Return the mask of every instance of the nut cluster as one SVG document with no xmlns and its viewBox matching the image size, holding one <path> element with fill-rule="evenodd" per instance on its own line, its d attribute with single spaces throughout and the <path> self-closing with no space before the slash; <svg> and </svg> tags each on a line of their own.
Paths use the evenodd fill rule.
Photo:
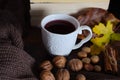
<svg viewBox="0 0 120 80">
<path fill-rule="evenodd" d="M 40 74 L 40 79 L 43 80 L 70 80 L 70 73 L 66 66 L 68 66 L 69 67 L 71 71 L 77 72 L 83 69 L 85 69 L 87 71 L 94 71 L 92 70 L 99 72 L 101 71 L 101 66 L 96 63 L 98 63 L 100 59 L 99 60 L 99 56 L 95 55 L 90 56 L 91 49 L 88 47 L 84 47 L 81 49 L 82 50 L 78 52 L 77 55 L 78 58 L 74 58 L 68 61 L 67 60 L 65 56 L 56 56 L 51 60 L 53 61 L 47 60 L 43 61 L 40 65 L 39 67 L 41 71 L 42 70 Z M 81 74 L 77 74 L 76 77 L 76 79 L 74 80 L 86 80 L 86 79 L 85 75 Z M 54 67 L 57 71 L 53 74 L 52 70 Z"/>
<path fill-rule="evenodd" d="M 65 68 L 66 62 L 67 61 L 66 57 L 62 56 L 55 56 L 52 61 L 48 60 L 43 61 L 40 65 L 39 67 L 41 71 L 42 70 L 40 74 L 40 80 L 70 80 L 70 74 L 68 70 L 66 69 L 62 69 Z M 57 71 L 55 76 L 52 72 L 52 70 L 53 68 L 57 68 Z"/>
<path fill-rule="evenodd" d="M 100 59 L 98 55 L 90 55 L 91 49 L 88 47 L 83 47 L 81 51 L 77 52 L 79 53 L 77 54 L 79 59 L 82 60 L 83 64 L 83 68 L 88 71 L 94 71 L 92 70 L 99 72 L 101 71 L 101 66 L 96 63 L 99 63 Z"/>
</svg>

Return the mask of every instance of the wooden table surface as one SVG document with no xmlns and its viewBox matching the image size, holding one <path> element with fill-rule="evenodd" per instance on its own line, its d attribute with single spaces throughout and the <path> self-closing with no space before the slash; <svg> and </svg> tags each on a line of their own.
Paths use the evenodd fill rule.
<svg viewBox="0 0 120 80">
<path fill-rule="evenodd" d="M 41 32 L 40 28 L 34 27 L 32 27 L 28 32 L 27 36 L 24 38 L 25 49 L 31 56 L 35 58 L 36 61 L 34 71 L 37 77 L 39 76 L 40 70 L 39 72 L 38 66 L 42 61 L 47 59 L 51 60 L 52 58 L 49 54 L 44 47 L 44 46 L 41 39 Z M 76 75 L 76 74 L 81 73 L 82 73 L 86 76 L 87 80 L 120 80 L 120 70 L 119 72 L 119 73 L 115 75 L 116 74 L 110 74 L 103 72 L 96 72 L 92 71 L 94 72 L 90 72 L 83 70 L 82 70 L 78 72 L 74 72 L 70 71 L 71 75 L 71 79 L 69 80 L 76 80 L 74 79 Z M 75 57 L 77 52 L 79 51 L 79 49 L 77 50 L 72 51 L 70 55 L 68 56 L 67 57 L 68 61 L 69 60 Z M 120 65 L 119 68 L 120 69 Z M 69 71 L 69 68 L 68 69 Z"/>
</svg>

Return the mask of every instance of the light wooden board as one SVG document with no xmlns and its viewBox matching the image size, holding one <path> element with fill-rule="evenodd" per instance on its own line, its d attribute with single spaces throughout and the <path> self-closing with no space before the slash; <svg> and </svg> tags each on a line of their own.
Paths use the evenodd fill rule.
<svg viewBox="0 0 120 80">
<path fill-rule="evenodd" d="M 76 13 L 80 10 L 84 8 L 91 7 L 96 7 L 100 8 L 107 9 L 109 4 L 109 1 L 104 0 L 106 1 L 101 0 L 103 1 L 99 2 L 81 2 L 75 3 L 77 2 L 73 3 L 39 3 L 39 2 L 31 4 L 31 22 L 33 26 L 40 26 L 41 19 L 43 19 L 43 17 L 47 16 L 45 15 L 60 13 L 69 14 Z"/>
<path fill-rule="evenodd" d="M 100 2 L 107 1 L 109 0 L 29 0 L 32 2 Z"/>
</svg>

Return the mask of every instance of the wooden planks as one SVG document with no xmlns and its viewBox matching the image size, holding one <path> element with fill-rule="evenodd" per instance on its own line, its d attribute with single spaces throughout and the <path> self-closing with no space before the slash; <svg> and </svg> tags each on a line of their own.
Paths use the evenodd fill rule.
<svg viewBox="0 0 120 80">
<path fill-rule="evenodd" d="M 101 2 L 108 1 L 110 0 L 29 0 L 32 2 Z"/>
<path fill-rule="evenodd" d="M 65 3 L 67 2 L 59 3 L 60 2 L 54 3 L 50 3 L 44 2 L 46 3 L 36 2 L 34 1 L 44 1 L 42 0 L 30 0 L 33 1 L 36 3 L 31 3 L 31 22 L 33 26 L 36 25 L 34 26 L 39 26 L 40 24 L 41 19 L 45 16 L 50 14 L 59 13 L 63 13 L 67 14 L 76 13 L 80 10 L 84 8 L 91 7 L 97 7 L 105 9 L 107 9 L 109 4 L 109 0 L 90 0 L 91 1 L 87 2 L 89 0 L 79 0 L 80 1 L 84 1 L 82 2 L 72 2 L 68 3 L 70 2 Z M 78 1 L 78 0 L 74 0 L 77 1 Z M 59 0 L 61 1 L 63 0 Z"/>
</svg>

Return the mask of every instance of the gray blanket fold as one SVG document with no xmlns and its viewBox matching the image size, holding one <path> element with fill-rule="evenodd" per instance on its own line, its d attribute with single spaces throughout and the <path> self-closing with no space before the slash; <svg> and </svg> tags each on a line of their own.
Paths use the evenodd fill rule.
<svg viewBox="0 0 120 80">
<path fill-rule="evenodd" d="M 35 60 L 27 53 L 23 50 L 24 44 L 23 46 L 23 41 L 21 35 L 22 37 L 22 31 L 20 27 L 21 27 L 17 21 L 11 13 L 7 11 L 0 11 L 0 80 L 37 80 L 37 79 L 33 73 L 32 70 L 32 68 L 34 64 Z"/>
</svg>

